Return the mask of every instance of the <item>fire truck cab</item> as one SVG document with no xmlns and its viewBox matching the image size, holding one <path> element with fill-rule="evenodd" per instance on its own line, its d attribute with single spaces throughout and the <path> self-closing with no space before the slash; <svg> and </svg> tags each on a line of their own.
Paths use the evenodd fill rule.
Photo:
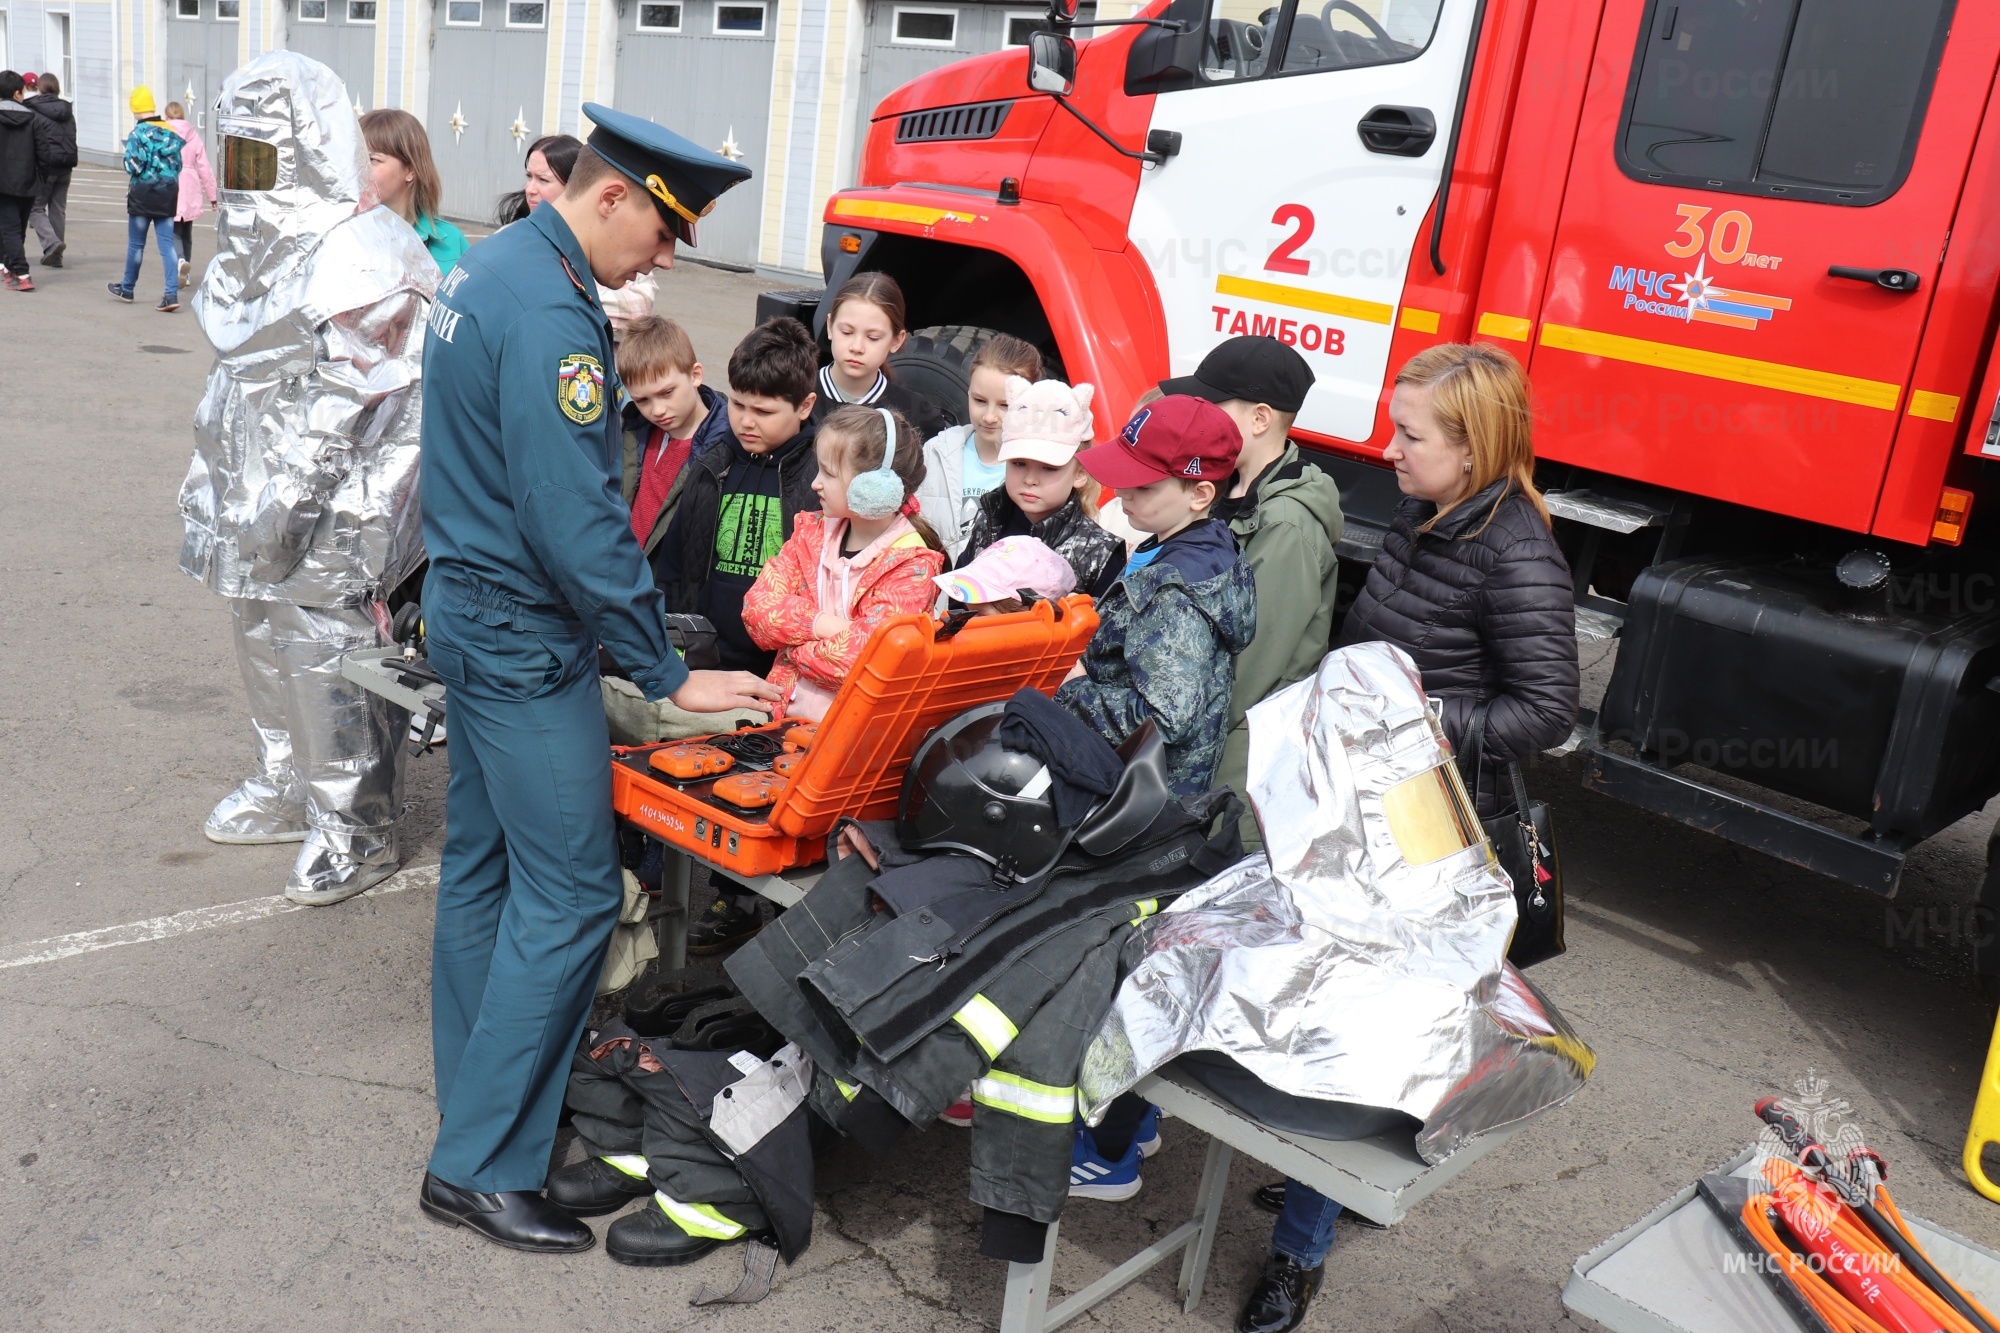
<svg viewBox="0 0 2000 1333">
<path fill-rule="evenodd" d="M 1056 0 L 1032 46 L 965 61 L 910 82 L 876 109 L 854 186 L 831 196 L 822 247 L 828 290 L 864 268 L 897 275 L 916 331 L 895 372 L 958 420 L 970 352 L 996 329 L 1034 340 L 1069 379 L 1097 384 L 1098 438 L 1108 438 L 1141 392 L 1234 334 L 1267 333 L 1301 350 L 1318 376 L 1293 433 L 1338 480 L 1349 521 L 1343 579 L 1358 586 L 1399 494 L 1381 460 L 1394 369 L 1433 343 L 1482 339 L 1506 347 L 1527 366 L 1537 401 L 1539 473 L 1576 576 L 1580 636 L 1619 642 L 1609 689 L 1581 734 L 1589 786 L 1884 895 L 1894 894 L 1907 849 L 2000 793 L 2000 524 L 1988 456 L 2000 458 L 1993 342 L 2000 263 L 2000 6 L 1916 0 L 1155 0 L 1129 19 L 1077 23 L 1073 0 Z M 769 294 L 762 310 L 824 319 L 817 291 Z M 2000 909 L 2000 884 L 1989 869 L 1984 905 Z M 1980 969 L 2000 975 L 2000 949 L 1985 949 Z"/>
</svg>

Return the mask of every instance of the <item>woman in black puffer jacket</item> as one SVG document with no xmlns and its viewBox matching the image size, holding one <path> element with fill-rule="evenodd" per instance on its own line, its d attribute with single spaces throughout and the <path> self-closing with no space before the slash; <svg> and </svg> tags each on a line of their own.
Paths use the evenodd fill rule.
<svg viewBox="0 0 2000 1333">
<path fill-rule="evenodd" d="M 1578 708 L 1579 678 L 1571 575 L 1533 481 L 1532 423 L 1525 378 L 1514 359 L 1492 346 L 1442 345 L 1418 354 L 1399 373 L 1389 409 L 1395 432 L 1385 453 L 1404 495 L 1382 549 L 1342 629 L 1342 644 L 1385 640 L 1411 655 L 1427 693 L 1443 701 L 1443 727 L 1454 749 L 1463 750 L 1476 706 L 1487 703 L 1478 807 L 1483 819 L 1514 808 L 1504 764 L 1556 745 L 1570 734 Z M 1237 1333 L 1289 1333 L 1298 1326 L 1319 1284 L 1340 1205 L 1293 1180 L 1257 1191 L 1260 1205 L 1279 1209 L 1270 1256 L 1236 1325 Z"/>
<path fill-rule="evenodd" d="M 1443 727 L 1454 748 L 1464 750 L 1476 705 L 1487 703 L 1478 807 L 1483 818 L 1512 809 L 1504 765 L 1560 743 L 1571 733 L 1578 707 L 1579 681 L 1571 575 L 1532 479 L 1534 461 L 1526 381 L 1513 357 L 1493 346 L 1443 345 L 1415 356 L 1398 375 L 1389 411 L 1396 430 L 1385 453 L 1405 495 L 1374 566 L 1344 625 L 1342 642 L 1387 641 L 1412 656 L 1428 694 L 1443 700 Z"/>
</svg>

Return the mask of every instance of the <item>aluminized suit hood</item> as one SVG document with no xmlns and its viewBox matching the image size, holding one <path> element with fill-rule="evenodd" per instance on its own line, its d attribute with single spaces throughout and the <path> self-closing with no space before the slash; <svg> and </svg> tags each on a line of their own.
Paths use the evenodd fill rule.
<svg viewBox="0 0 2000 1333">
<path fill-rule="evenodd" d="M 216 129 L 222 153 L 216 257 L 194 301 L 195 312 L 219 353 L 228 353 L 260 322 L 250 307 L 297 272 L 323 237 L 345 219 L 376 205 L 370 182 L 367 147 L 346 87 L 329 68 L 294 52 L 272 50 L 236 70 L 226 79 L 217 107 Z M 255 141 L 275 148 L 275 178 L 270 189 L 232 188 L 230 138 Z"/>
<path fill-rule="evenodd" d="M 1250 710 L 1249 788 L 1266 836 L 1266 855 L 1247 859 L 1183 896 L 1141 929 L 1133 966 L 1082 1065 L 1078 1095 L 1090 1120 L 1142 1076 L 1191 1050 L 1222 1051 L 1272 1087 L 1297 1096 L 1392 1108 L 1424 1121 L 1417 1150 L 1437 1162 L 1470 1138 L 1563 1101 L 1583 1086 L 1595 1059 L 1541 994 L 1503 960 L 1516 918 L 1510 882 L 1493 857 L 1455 781 L 1450 748 L 1427 706 L 1419 676 L 1402 650 L 1373 642 L 1329 653 L 1315 676 L 1280 691 Z"/>
</svg>

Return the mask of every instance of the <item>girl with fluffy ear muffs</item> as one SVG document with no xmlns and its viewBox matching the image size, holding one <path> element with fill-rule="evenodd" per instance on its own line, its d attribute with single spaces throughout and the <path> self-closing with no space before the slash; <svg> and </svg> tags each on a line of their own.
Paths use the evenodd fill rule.
<svg viewBox="0 0 2000 1333">
<path fill-rule="evenodd" d="M 945 566 L 944 546 L 920 515 L 916 493 L 924 475 L 922 437 L 899 412 L 849 404 L 827 416 L 814 441 L 820 470 L 813 484 L 822 511 L 799 513 L 792 536 L 768 563 L 744 600 L 744 624 L 754 642 L 777 655 L 768 679 L 784 693 L 784 715 L 814 720 L 821 718 L 876 627 L 900 615 L 928 612 L 936 595 L 932 580 Z"/>
</svg>

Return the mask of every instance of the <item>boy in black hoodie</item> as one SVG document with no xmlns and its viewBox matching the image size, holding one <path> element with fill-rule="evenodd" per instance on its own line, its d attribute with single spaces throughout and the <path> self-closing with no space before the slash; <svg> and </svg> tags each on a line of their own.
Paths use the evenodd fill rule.
<svg viewBox="0 0 2000 1333">
<path fill-rule="evenodd" d="M 774 657 L 753 643 L 742 622 L 743 599 L 765 565 L 790 535 L 797 513 L 820 508 L 812 483 L 817 473 L 812 416 L 818 351 L 809 331 L 795 319 L 779 317 L 755 328 L 734 350 L 728 364 L 728 430 L 686 464 L 688 476 L 672 523 L 656 554 L 656 575 L 671 611 L 704 615 L 716 628 L 722 668 L 768 674 Z"/>
<path fill-rule="evenodd" d="M 668 533 L 653 557 L 656 577 L 671 611 L 703 615 L 715 626 L 722 668 L 769 674 L 774 654 L 758 649 L 742 623 L 743 600 L 765 565 L 791 534 L 797 513 L 821 507 L 812 486 L 818 471 L 813 418 L 818 351 L 810 332 L 796 320 L 780 316 L 757 327 L 733 350 L 728 364 L 727 429 L 685 465 L 686 480 Z M 688 952 L 713 955 L 755 935 L 762 925 L 754 893 L 719 893 L 689 928 Z"/>
</svg>

